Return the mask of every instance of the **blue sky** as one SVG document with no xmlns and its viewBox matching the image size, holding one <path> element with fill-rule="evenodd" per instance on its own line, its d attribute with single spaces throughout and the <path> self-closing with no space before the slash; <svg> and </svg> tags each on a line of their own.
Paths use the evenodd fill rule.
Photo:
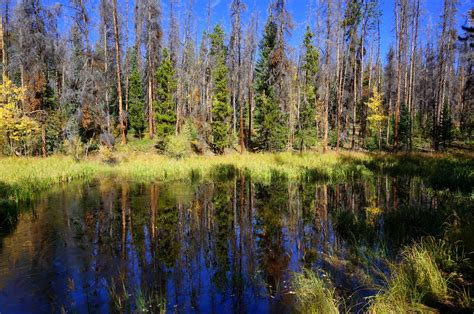
<svg viewBox="0 0 474 314">
<path fill-rule="evenodd" d="M 287 0 L 288 9 L 292 16 L 294 25 L 294 29 L 289 40 L 290 46 L 297 48 L 302 42 L 305 26 L 309 18 L 312 23 L 314 23 L 314 17 L 309 15 L 310 2 L 316 3 L 318 1 L 322 2 L 325 0 Z M 383 59 L 390 46 L 395 41 L 394 28 L 394 17 L 393 10 L 394 0 L 380 0 L 382 13 L 381 24 L 381 48 Z M 422 15 L 420 23 L 421 28 L 439 29 L 439 22 L 443 7 L 443 0 L 422 0 Z M 228 31 L 230 28 L 230 22 L 229 11 L 231 0 L 211 0 L 212 10 L 212 23 L 222 23 Z M 257 11 L 259 18 L 259 25 L 260 29 L 264 25 L 267 14 L 267 8 L 270 0 L 244 0 L 247 6 L 247 10 L 244 14 L 244 23 L 248 21 L 248 17 L 253 9 Z M 208 0 L 195 0 L 194 2 L 196 21 L 195 31 L 200 35 L 205 29 L 206 25 L 206 16 Z M 473 0 L 458 0 L 459 3 L 457 16 L 458 28 L 466 21 L 465 17 L 469 9 L 473 7 Z M 97 10 L 99 1 L 95 0 L 88 0 L 88 8 L 94 8 L 91 13 L 92 27 L 96 30 L 98 26 L 98 14 Z M 168 20 L 168 0 L 162 0 L 163 16 L 163 25 L 166 34 Z M 130 29 L 133 30 L 133 15 L 134 0 L 129 0 L 130 24 Z M 67 3 L 67 0 L 44 0 L 46 4 L 63 3 Z M 123 15 L 125 13 L 125 0 L 117 0 Z M 184 14 L 184 8 L 188 0 L 180 0 L 181 4 L 181 13 Z M 98 38 L 92 30 L 92 39 Z M 65 17 L 62 23 L 67 24 L 67 17 Z M 133 41 L 133 34 L 129 40 Z M 423 34 L 420 34 L 420 38 L 423 38 Z M 430 31 L 432 35 L 436 33 Z"/>
<path fill-rule="evenodd" d="M 292 16 L 295 27 L 292 35 L 290 39 L 290 44 L 295 47 L 301 44 L 306 23 L 308 18 L 309 6 L 310 1 L 306 0 L 288 0 L 288 9 Z M 391 44 L 395 41 L 394 26 L 394 0 L 380 0 L 382 13 L 381 24 L 381 48 L 383 55 L 388 50 Z M 422 20 L 420 24 L 421 27 L 428 27 L 430 24 L 432 28 L 438 27 L 439 22 L 443 9 L 443 0 L 421 0 L 421 5 L 423 12 Z M 214 20 L 223 22 L 230 25 L 230 21 L 227 17 L 231 0 L 214 0 Z M 259 12 L 260 27 L 264 23 L 267 11 L 268 0 L 261 1 L 249 0 L 246 2 L 249 8 L 256 7 Z M 459 0 L 457 19 L 459 27 L 465 22 L 465 16 L 469 9 L 473 7 L 473 0 Z M 197 0 L 198 7 L 205 7 L 206 0 Z"/>
</svg>

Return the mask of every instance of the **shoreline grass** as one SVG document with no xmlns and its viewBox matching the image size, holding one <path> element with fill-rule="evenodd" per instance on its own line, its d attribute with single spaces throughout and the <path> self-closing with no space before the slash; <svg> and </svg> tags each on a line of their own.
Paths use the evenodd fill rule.
<svg viewBox="0 0 474 314">
<path fill-rule="evenodd" d="M 378 294 L 374 299 L 371 308 L 371 313 L 407 312 L 423 310 L 427 302 L 442 302 L 448 300 L 448 281 L 443 276 L 439 268 L 432 257 L 429 251 L 420 245 L 416 244 L 403 250 L 401 263 L 393 266 L 393 278 L 388 282 L 388 286 L 385 292 Z"/>
<path fill-rule="evenodd" d="M 459 276 L 458 269 L 463 263 L 470 263 L 456 245 L 451 245 L 444 240 L 426 237 L 404 247 L 400 251 L 400 260 L 396 262 L 389 262 L 391 275 L 385 278 L 386 285 L 373 296 L 367 297 L 368 303 L 364 312 L 371 313 L 426 313 L 451 312 L 466 312 L 472 309 L 474 300 L 471 296 L 469 288 L 459 286 L 453 283 L 453 277 Z M 338 313 L 344 304 L 344 299 L 337 297 L 335 289 L 331 287 L 330 276 L 321 276 L 321 270 L 302 269 L 302 271 L 293 275 L 292 282 L 297 305 L 302 313 Z M 377 287 L 369 285 L 369 290 Z"/>
<path fill-rule="evenodd" d="M 329 313 L 327 314 L 339 313 L 339 303 L 335 295 L 335 289 L 328 287 L 327 283 L 314 271 L 305 269 L 300 273 L 293 274 L 293 286 L 294 286 L 297 303 L 301 313 L 309 313 L 313 314 L 322 313 Z"/>
<path fill-rule="evenodd" d="M 369 312 L 376 313 L 433 312 L 442 309 L 450 311 L 456 309 L 467 309 L 472 307 L 470 294 L 459 287 L 451 284 L 452 276 L 457 275 L 456 268 L 467 261 L 462 253 L 460 255 L 456 245 L 451 245 L 445 241 L 431 237 L 426 237 L 402 249 L 400 262 L 392 264 L 392 278 L 387 278 L 387 286 L 375 296 L 371 300 Z"/>
<path fill-rule="evenodd" d="M 43 158 L 35 157 L 29 158 L 9 157 L 0 159 L 0 198 L 16 201 L 21 200 L 26 200 L 32 198 L 35 194 L 48 189 L 56 185 L 69 182 L 80 179 L 88 179 L 94 176 L 99 168 L 99 164 L 92 162 L 76 162 L 72 157 L 54 156 L 55 157 Z"/>
<path fill-rule="evenodd" d="M 231 172 L 240 171 L 251 176 L 256 182 L 270 182 L 273 175 L 279 174 L 291 181 L 320 178 L 320 179 L 345 178 L 362 174 L 367 169 L 362 165 L 343 162 L 339 159 L 340 154 L 305 154 L 301 155 L 288 153 L 272 154 L 253 154 L 214 156 L 196 156 L 179 159 L 175 159 L 155 154 L 139 153 L 125 154 L 118 154 L 117 163 L 104 163 L 97 157 L 77 161 L 70 157 L 57 155 L 46 158 L 35 157 L 27 158 L 10 157 L 6 158 L 0 158 L 0 198 L 14 200 L 31 199 L 35 194 L 59 184 L 81 179 L 85 180 L 100 177 L 114 177 L 139 182 L 147 182 L 209 178 L 221 172 Z M 352 154 L 351 158 L 361 160 L 367 157 L 362 154 Z"/>
<path fill-rule="evenodd" d="M 444 170 L 442 179 L 450 182 L 450 186 L 466 188 L 473 187 L 469 183 L 474 180 L 474 165 L 470 156 L 439 155 L 434 157 L 430 155 L 395 155 L 346 152 L 321 154 L 317 153 L 260 153 L 232 154 L 220 156 L 194 156 L 181 159 L 175 159 L 161 155 L 141 152 L 119 152 L 115 154 L 116 163 L 102 162 L 99 156 L 94 156 L 84 160 L 78 161 L 70 157 L 58 155 L 45 158 L 36 157 L 26 158 L 12 157 L 0 158 L 0 198 L 16 201 L 33 198 L 36 194 L 53 186 L 81 179 L 85 180 L 101 177 L 111 177 L 144 183 L 158 181 L 187 180 L 211 178 L 220 172 L 233 174 L 238 171 L 250 176 L 257 182 L 269 183 L 274 175 L 282 176 L 291 181 L 321 180 L 330 181 L 342 181 L 361 177 L 369 178 L 377 174 L 409 174 L 420 175 L 447 165 L 458 166 L 451 175 Z M 435 180 L 435 184 L 440 180 Z"/>
</svg>

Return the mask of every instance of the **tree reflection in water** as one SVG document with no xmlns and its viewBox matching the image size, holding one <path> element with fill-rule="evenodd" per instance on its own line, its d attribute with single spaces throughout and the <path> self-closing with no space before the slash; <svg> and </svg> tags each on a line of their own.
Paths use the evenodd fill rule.
<svg viewBox="0 0 474 314">
<path fill-rule="evenodd" d="M 143 307 L 155 312 L 164 310 L 186 312 L 243 312 L 292 311 L 293 303 L 289 282 L 292 272 L 305 267 L 325 269 L 340 293 L 348 297 L 353 305 L 374 292 L 369 288 L 379 283 L 381 274 L 385 271 L 385 258 L 392 258 L 400 246 L 427 234 L 439 236 L 447 232 L 462 240 L 472 234 L 472 226 L 456 224 L 456 219 L 472 220 L 472 206 L 468 196 L 437 193 L 425 187 L 421 179 L 377 177 L 370 180 L 331 184 L 316 182 L 292 183 L 275 173 L 268 184 L 252 182 L 251 177 L 224 167 L 214 175 L 213 181 L 197 183 L 180 182 L 149 185 L 103 180 L 90 184 L 73 184 L 40 196 L 36 202 L 18 205 L 20 214 L 4 232 L 0 249 L 0 303 L 6 312 L 58 311 L 62 309 L 82 311 L 138 310 Z"/>
</svg>

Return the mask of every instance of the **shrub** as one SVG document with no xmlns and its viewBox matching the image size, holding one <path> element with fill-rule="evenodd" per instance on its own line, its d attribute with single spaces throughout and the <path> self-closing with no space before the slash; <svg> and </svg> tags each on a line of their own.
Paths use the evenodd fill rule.
<svg viewBox="0 0 474 314">
<path fill-rule="evenodd" d="M 173 135 L 169 137 L 166 144 L 165 153 L 167 155 L 174 158 L 181 158 L 189 156 L 191 153 L 191 149 L 189 136 L 185 132 L 180 133 L 182 134 L 177 135 Z"/>
<path fill-rule="evenodd" d="M 73 158 L 77 160 L 83 158 L 85 149 L 81 139 L 79 136 L 74 136 L 69 139 L 64 141 L 64 142 L 62 146 L 62 152 L 69 156 L 75 157 Z"/>
<path fill-rule="evenodd" d="M 201 143 L 198 139 L 198 135 L 196 130 L 191 120 L 187 120 L 184 125 L 181 131 L 178 135 L 172 135 L 167 137 L 155 146 L 159 149 L 160 146 L 164 146 L 164 153 L 168 156 L 175 158 L 181 158 L 190 156 L 194 152 L 198 153 L 202 153 L 204 149 Z"/>
<path fill-rule="evenodd" d="M 114 163 L 116 160 L 114 154 L 113 149 L 109 147 L 104 145 L 100 145 L 99 149 L 99 153 L 102 161 L 108 163 Z"/>
</svg>

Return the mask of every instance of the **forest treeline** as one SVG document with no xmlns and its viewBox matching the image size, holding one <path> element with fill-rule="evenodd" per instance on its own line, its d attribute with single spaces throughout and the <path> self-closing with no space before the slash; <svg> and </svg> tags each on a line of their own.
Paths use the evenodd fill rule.
<svg viewBox="0 0 474 314">
<path fill-rule="evenodd" d="M 209 0 L 204 33 L 198 34 L 194 0 L 167 0 L 169 16 L 164 17 L 161 0 L 99 1 L 71 0 L 62 5 L 47 6 L 39 0 L 2 0 L 1 47 L 3 80 L 0 86 L 0 152 L 9 155 L 41 155 L 114 146 L 116 141 L 124 144 L 135 138 L 151 138 L 160 151 L 172 150 L 181 145 L 189 145 L 198 153 L 209 149 L 220 155 L 230 148 L 253 151 L 307 150 L 316 147 L 326 149 L 444 149 L 455 139 L 470 142 L 472 137 L 474 90 L 473 64 L 474 10 L 468 11 L 466 25 L 457 25 L 458 0 L 444 0 L 439 23 L 430 27 L 424 23 L 422 0 L 395 0 L 393 4 L 395 41 L 384 56 L 381 51 L 381 38 L 392 34 L 381 34 L 381 9 L 379 0 L 326 0 L 310 6 L 303 41 L 295 48 L 288 43 L 294 27 L 286 0 L 270 0 L 265 21 L 259 21 L 258 13 L 241 0 L 232 0 L 229 7 L 230 30 L 212 22 L 212 4 Z"/>
</svg>

